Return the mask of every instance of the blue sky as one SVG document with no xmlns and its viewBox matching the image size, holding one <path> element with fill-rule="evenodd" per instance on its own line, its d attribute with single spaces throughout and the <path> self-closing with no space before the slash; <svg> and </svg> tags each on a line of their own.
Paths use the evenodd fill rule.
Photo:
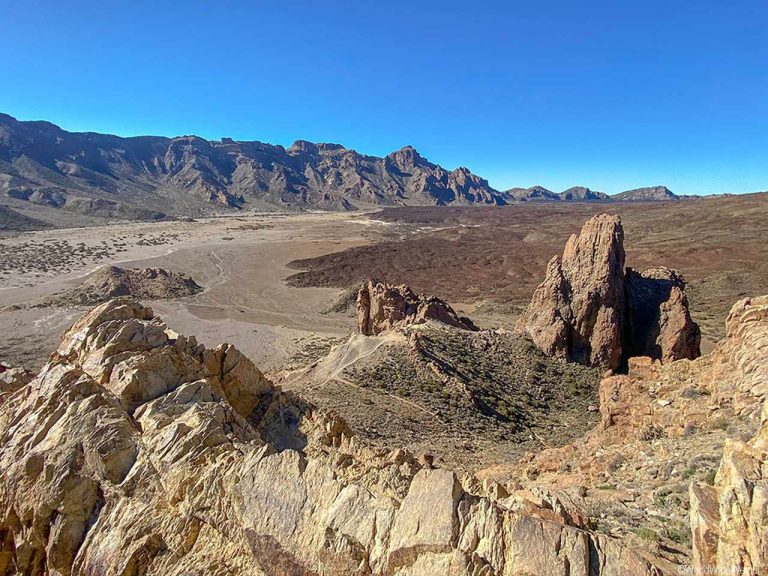
<svg viewBox="0 0 768 576">
<path fill-rule="evenodd" d="M 288 145 L 296 139 L 334 142 L 380 156 L 410 143 L 428 158 L 449 168 L 467 166 L 501 189 L 538 184 L 557 190 L 580 184 L 611 193 L 642 185 L 665 184 L 678 193 L 748 192 L 768 189 L 768 1 L 653 0 L 497 2 L 413 1 L 260 2 L 256 1 L 0 1 L 0 110 L 22 119 L 47 119 L 69 130 L 87 130 L 120 134 L 196 134 L 209 138 L 229 137 Z"/>
</svg>

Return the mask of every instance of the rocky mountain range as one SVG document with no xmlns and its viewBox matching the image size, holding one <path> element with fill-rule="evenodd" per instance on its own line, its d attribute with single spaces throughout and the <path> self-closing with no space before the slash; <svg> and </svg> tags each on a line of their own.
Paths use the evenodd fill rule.
<svg viewBox="0 0 768 576">
<path fill-rule="evenodd" d="M 608 201 L 613 198 L 604 193 L 595 191 L 583 186 L 575 186 L 559 193 L 553 192 L 541 186 L 537 185 L 529 188 L 513 188 L 504 192 L 505 197 L 510 201 Z"/>
<path fill-rule="evenodd" d="M 601 201 L 605 202 L 616 201 L 620 202 L 641 201 L 651 202 L 660 201 L 675 201 L 692 198 L 692 196 L 681 196 L 674 193 L 665 186 L 658 186 L 639 188 L 611 195 L 600 192 L 581 186 L 575 186 L 558 193 L 537 185 L 529 188 L 513 188 L 504 192 L 503 196 L 507 202 L 518 201 Z"/>
<path fill-rule="evenodd" d="M 576 201 L 673 200 L 679 198 L 664 187 L 629 191 L 612 197 L 583 187 L 574 187 L 557 194 L 539 186 L 498 191 L 465 167 L 448 170 L 424 158 L 409 145 L 384 157 L 367 156 L 337 144 L 296 141 L 291 147 L 228 139 L 213 142 L 196 136 L 164 137 L 146 136 L 126 138 L 98 133 L 73 133 L 44 121 L 21 121 L 0 113 L 0 206 L 60 226 L 63 217 L 78 225 L 78 217 L 135 220 L 159 219 L 169 216 L 194 216 L 230 209 L 300 209 L 351 210 L 373 206 L 456 205 L 500 205 L 521 201 L 544 200 Z"/>
</svg>

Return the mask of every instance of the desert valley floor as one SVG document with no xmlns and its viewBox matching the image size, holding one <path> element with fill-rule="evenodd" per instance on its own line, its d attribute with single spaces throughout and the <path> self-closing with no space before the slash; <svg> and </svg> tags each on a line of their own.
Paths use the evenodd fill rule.
<svg viewBox="0 0 768 576">
<path fill-rule="evenodd" d="M 762 292 L 768 282 L 768 194 L 682 202 L 629 205 L 575 204 L 564 206 L 522 204 L 499 208 L 420 208 L 388 209 L 374 213 L 329 213 L 247 214 L 188 221 L 123 224 L 0 235 L 0 349 L 6 362 L 38 369 L 64 330 L 83 310 L 43 305 L 44 298 L 73 287 L 99 267 L 116 263 L 128 268 L 159 267 L 191 275 L 204 289 L 203 293 L 176 301 L 151 302 L 174 329 L 197 335 L 205 342 L 231 341 L 269 372 L 297 353 L 310 338 L 342 338 L 354 328 L 353 314 L 343 306 L 344 295 L 368 277 L 405 285 L 444 298 L 485 327 L 510 327 L 542 277 L 548 260 L 560 251 L 564 242 L 592 214 L 603 211 L 621 214 L 627 234 L 627 265 L 640 269 L 655 264 L 679 269 L 687 279 L 693 316 L 702 326 L 704 352 L 723 336 L 725 317 L 731 304 L 741 297 Z"/>
<path fill-rule="evenodd" d="M 37 371 L 55 348 L 62 333 L 88 308 L 52 302 L 50 297 L 70 290 L 99 268 L 113 263 L 128 268 L 158 267 L 190 275 L 204 289 L 194 296 L 146 302 L 175 330 L 211 346 L 227 341 L 238 347 L 272 379 L 320 404 L 338 411 L 373 438 L 424 449 L 438 432 L 429 432 L 435 409 L 391 390 L 364 390 L 340 375 L 361 366 L 382 342 L 352 343 L 332 361 L 326 361 L 320 383 L 292 376 L 321 358 L 355 331 L 354 294 L 360 282 L 373 277 L 443 298 L 483 328 L 512 329 L 552 257 L 589 216 L 599 212 L 620 213 L 626 231 L 627 265 L 640 269 L 656 264 L 676 268 L 686 276 L 693 318 L 702 326 L 702 350 L 707 353 L 723 335 L 728 308 L 741 297 L 763 293 L 768 282 L 768 205 L 765 194 L 677 202 L 612 205 L 589 203 L 561 205 L 527 203 L 498 208 L 404 208 L 365 213 L 255 213 L 186 221 L 138 223 L 26 232 L 0 238 L 0 361 Z M 510 444 L 495 439 L 484 446 L 469 445 L 459 458 L 471 466 L 509 459 Z M 562 424 L 578 435 L 595 423 L 596 416 L 576 413 Z M 446 445 L 456 444 L 455 430 L 443 430 Z M 536 440 L 519 444 L 525 449 L 537 447 Z M 488 455 L 475 462 L 477 451 Z M 366 368 L 381 373 L 381 365 Z M 570 436 L 552 440 L 564 443 Z"/>
</svg>

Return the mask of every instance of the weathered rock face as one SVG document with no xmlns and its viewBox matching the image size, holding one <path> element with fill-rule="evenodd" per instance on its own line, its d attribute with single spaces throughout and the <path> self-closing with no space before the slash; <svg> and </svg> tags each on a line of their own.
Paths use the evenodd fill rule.
<svg viewBox="0 0 768 576">
<path fill-rule="evenodd" d="M 151 300 L 178 298 L 198 293 L 203 290 L 193 279 L 185 275 L 158 268 L 134 269 L 126 269 L 115 266 L 107 266 L 94 273 L 79 286 L 68 292 L 51 298 L 48 303 L 56 305 L 66 305 L 75 306 L 86 305 L 90 306 L 105 302 L 110 299 L 125 296 Z"/>
<path fill-rule="evenodd" d="M 370 279 L 360 287 L 356 303 L 358 331 L 365 335 L 376 335 L 399 325 L 416 324 L 431 320 L 466 330 L 477 330 L 476 326 L 467 317 L 459 317 L 448 303 L 438 298 L 418 295 L 405 285 L 395 286 Z"/>
<path fill-rule="evenodd" d="M 493 497 L 470 494 L 451 471 L 429 468 L 402 451 L 387 453 L 362 447 L 339 418 L 320 412 L 269 383 L 254 365 L 228 345 L 209 350 L 189 338 L 172 333 L 150 310 L 126 298 L 100 305 L 73 326 L 40 374 L 0 405 L 0 574 L 123 575 L 385 575 L 538 575 L 590 574 L 595 565 L 604 576 L 675 574 L 675 567 L 624 546 L 620 540 L 596 533 L 550 502 L 523 503 L 498 489 Z"/>
<path fill-rule="evenodd" d="M 692 483 L 690 490 L 691 506 L 690 520 L 693 537 L 694 567 L 702 573 L 724 573 L 737 570 L 739 574 L 758 574 L 768 566 L 768 402 L 765 398 L 765 385 L 768 374 L 768 330 L 758 328 L 768 324 L 768 297 L 742 300 L 734 306 L 728 320 L 728 340 L 733 340 L 732 345 L 723 347 L 728 362 L 738 362 L 750 377 L 744 382 L 728 385 L 741 394 L 732 398 L 740 412 L 749 412 L 743 408 L 750 404 L 744 401 L 745 395 L 750 393 L 763 401 L 760 427 L 754 437 L 747 442 L 737 439 L 726 440 L 721 461 L 713 486 Z M 759 384 L 752 388 L 750 382 Z"/>
<path fill-rule="evenodd" d="M 627 356 L 649 356 L 666 362 L 683 358 L 694 359 L 700 355 L 701 334 L 698 325 L 692 320 L 685 291 L 685 279 L 676 271 L 661 266 L 638 273 L 628 267 L 625 282 L 627 305 L 625 351 Z"/>
<path fill-rule="evenodd" d="M 534 293 L 531 303 L 518 324 L 518 328 L 528 333 L 536 345 L 545 353 L 588 365 L 615 369 L 628 357 L 640 355 L 663 360 L 698 357 L 700 333 L 697 325 L 691 320 L 684 291 L 685 283 L 679 273 L 665 268 L 655 268 L 639 274 L 629 269 L 625 272 L 624 234 L 619 217 L 602 214 L 587 220 L 579 235 L 573 235 L 567 242 L 562 258 L 555 257 L 549 262 L 545 278 Z"/>
<path fill-rule="evenodd" d="M 642 526 L 656 537 L 657 551 L 676 550 L 673 561 L 686 567 L 679 571 L 691 573 L 690 565 L 700 568 L 697 574 L 734 573 L 734 569 L 766 564 L 766 488 L 768 361 L 768 297 L 745 299 L 733 305 L 727 324 L 727 336 L 710 354 L 694 359 L 665 363 L 645 357 L 630 358 L 628 374 L 613 375 L 600 381 L 600 425 L 573 444 L 534 452 L 518 466 L 489 471 L 489 478 L 503 478 L 507 487 L 516 483 L 572 497 L 573 485 L 586 487 L 583 500 L 577 502 L 576 509 L 590 511 L 620 510 L 613 519 L 610 512 L 600 519 L 601 525 L 613 535 L 630 527 Z M 749 442 L 731 439 L 752 437 L 763 410 L 761 431 Z M 687 541 L 689 523 L 692 551 L 679 543 Z M 709 485 L 721 461 L 713 486 Z M 675 526 L 675 533 L 668 532 L 669 526 Z"/>
<path fill-rule="evenodd" d="M 518 325 L 530 335 L 536 345 L 546 353 L 589 365 L 613 368 L 619 365 L 622 354 L 621 338 L 625 308 L 625 297 L 623 287 L 624 265 L 623 231 L 619 217 L 602 214 L 594 217 L 585 224 L 580 234 L 571 236 L 566 245 L 562 258 L 555 257 L 549 262 L 545 280 L 535 291 L 529 308 Z"/>
<path fill-rule="evenodd" d="M 336 144 L 297 141 L 290 148 L 253 141 L 210 141 L 195 136 L 124 138 L 109 135 L 72 133 L 46 122 L 24 122 L 0 113 L 0 192 L 11 197 L 16 203 L 25 202 L 98 216 L 147 219 L 173 214 L 195 215 L 210 204 L 233 208 L 270 206 L 348 210 L 369 205 L 502 205 L 506 203 L 504 195 L 492 188 L 487 181 L 464 168 L 448 170 L 428 161 L 409 145 L 382 158 L 366 155 Z M 103 190 L 110 190 L 113 200 L 104 199 Z"/>
<path fill-rule="evenodd" d="M 20 389 L 32 380 L 34 376 L 32 373 L 22 368 L 15 367 L 10 367 L 0 363 L 0 406 L 6 397 Z"/>
</svg>

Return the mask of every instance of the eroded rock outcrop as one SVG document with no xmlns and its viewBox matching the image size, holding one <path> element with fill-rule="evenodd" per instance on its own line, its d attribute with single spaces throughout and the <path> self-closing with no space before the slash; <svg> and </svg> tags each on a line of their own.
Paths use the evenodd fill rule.
<svg viewBox="0 0 768 576">
<path fill-rule="evenodd" d="M 133 575 L 245 574 L 266 575 L 523 575 L 548 576 L 599 573 L 606 576 L 674 574 L 672 565 L 625 546 L 622 541 L 594 531 L 545 500 L 524 504 L 499 489 L 491 497 L 472 494 L 451 471 L 431 468 L 401 450 L 390 454 L 361 446 L 340 418 L 319 411 L 269 383 L 252 363 L 227 344 L 211 350 L 169 330 L 150 310 L 129 299 L 116 299 L 93 310 L 68 331 L 60 347 L 37 377 L 0 404 L 0 574 Z"/>
<path fill-rule="evenodd" d="M 572 235 L 566 245 L 562 258 L 554 257 L 549 261 L 545 279 L 535 291 L 528 309 L 519 324 L 531 337 L 536 345 L 545 353 L 593 366 L 616 367 L 622 356 L 621 337 L 625 304 L 623 285 L 624 264 L 623 230 L 618 216 L 598 215 L 587 221 L 579 235 Z"/>
<path fill-rule="evenodd" d="M 755 402 L 748 402 L 749 395 L 762 401 L 762 408 L 759 431 L 749 440 L 729 439 L 725 442 L 722 459 L 712 486 L 701 483 L 693 483 L 690 488 L 691 510 L 690 520 L 693 537 L 694 567 L 702 573 L 721 573 L 758 574 L 768 566 L 768 402 L 765 388 L 768 381 L 768 330 L 759 330 L 768 323 L 768 297 L 741 300 L 734 306 L 728 318 L 727 329 L 729 345 L 722 346 L 726 362 L 737 362 L 749 376 L 745 381 L 727 382 L 727 387 L 737 393 L 726 400 L 727 390 L 723 390 L 716 396 L 723 401 L 732 401 L 737 412 L 744 414 L 754 413 Z M 715 365 L 715 370 L 722 371 L 721 365 Z"/>
<path fill-rule="evenodd" d="M 684 290 L 685 283 L 678 272 L 664 268 L 655 268 L 640 274 L 630 269 L 625 272 L 624 232 L 619 217 L 600 214 L 587 221 L 578 235 L 572 235 L 566 244 L 562 257 L 553 257 L 549 263 L 544 281 L 537 287 L 528 308 L 518 323 L 518 328 L 527 333 L 541 350 L 548 354 L 592 366 L 614 369 L 630 356 L 647 356 L 663 360 L 698 357 L 699 353 L 700 333 L 698 327 L 691 319 Z"/>
<path fill-rule="evenodd" d="M 478 330 L 471 320 L 465 317 L 459 317 L 448 303 L 436 297 L 422 295 L 418 295 L 405 285 L 395 286 L 374 280 L 370 280 L 362 285 L 358 292 L 356 303 L 358 332 L 365 335 L 375 335 L 400 325 L 417 324 L 431 320 L 466 330 Z"/>
<path fill-rule="evenodd" d="M 48 299 L 47 304 L 73 306 L 91 306 L 105 302 L 110 299 L 125 296 L 131 296 L 139 299 L 154 300 L 176 298 L 192 295 L 201 292 L 202 288 L 191 278 L 183 274 L 167 271 L 161 268 L 127 269 L 116 266 L 107 266 L 97 271 L 76 288 Z"/>
<path fill-rule="evenodd" d="M 576 509 L 601 512 L 601 525 L 612 534 L 641 530 L 645 537 L 637 545 L 648 548 L 649 537 L 658 551 L 672 551 L 683 572 L 691 573 L 694 565 L 701 573 L 747 573 L 766 561 L 766 451 L 768 447 L 767 405 L 768 369 L 768 297 L 744 299 L 733 306 L 726 324 L 727 337 L 709 354 L 695 359 L 664 363 L 645 357 L 629 358 L 628 373 L 606 377 L 599 383 L 601 424 L 586 435 L 582 440 L 560 447 L 533 452 L 515 469 L 487 471 L 491 478 L 513 478 L 513 484 L 550 490 L 553 494 L 573 497 L 573 486 L 583 487 L 574 499 Z M 750 442 L 739 440 L 755 436 Z"/>
<path fill-rule="evenodd" d="M 626 270 L 625 287 L 627 306 L 625 342 L 625 353 L 628 357 L 635 356 L 647 356 L 664 361 L 671 361 L 683 358 L 693 359 L 699 356 L 700 352 L 701 333 L 697 324 L 692 320 L 685 290 L 686 283 L 681 274 L 674 270 L 658 266 L 639 273 L 630 268 Z"/>
<path fill-rule="evenodd" d="M 19 367 L 11 367 L 4 364 L 0 363 L 0 406 L 6 397 L 20 389 L 32 380 L 34 376 L 31 372 Z"/>
</svg>

